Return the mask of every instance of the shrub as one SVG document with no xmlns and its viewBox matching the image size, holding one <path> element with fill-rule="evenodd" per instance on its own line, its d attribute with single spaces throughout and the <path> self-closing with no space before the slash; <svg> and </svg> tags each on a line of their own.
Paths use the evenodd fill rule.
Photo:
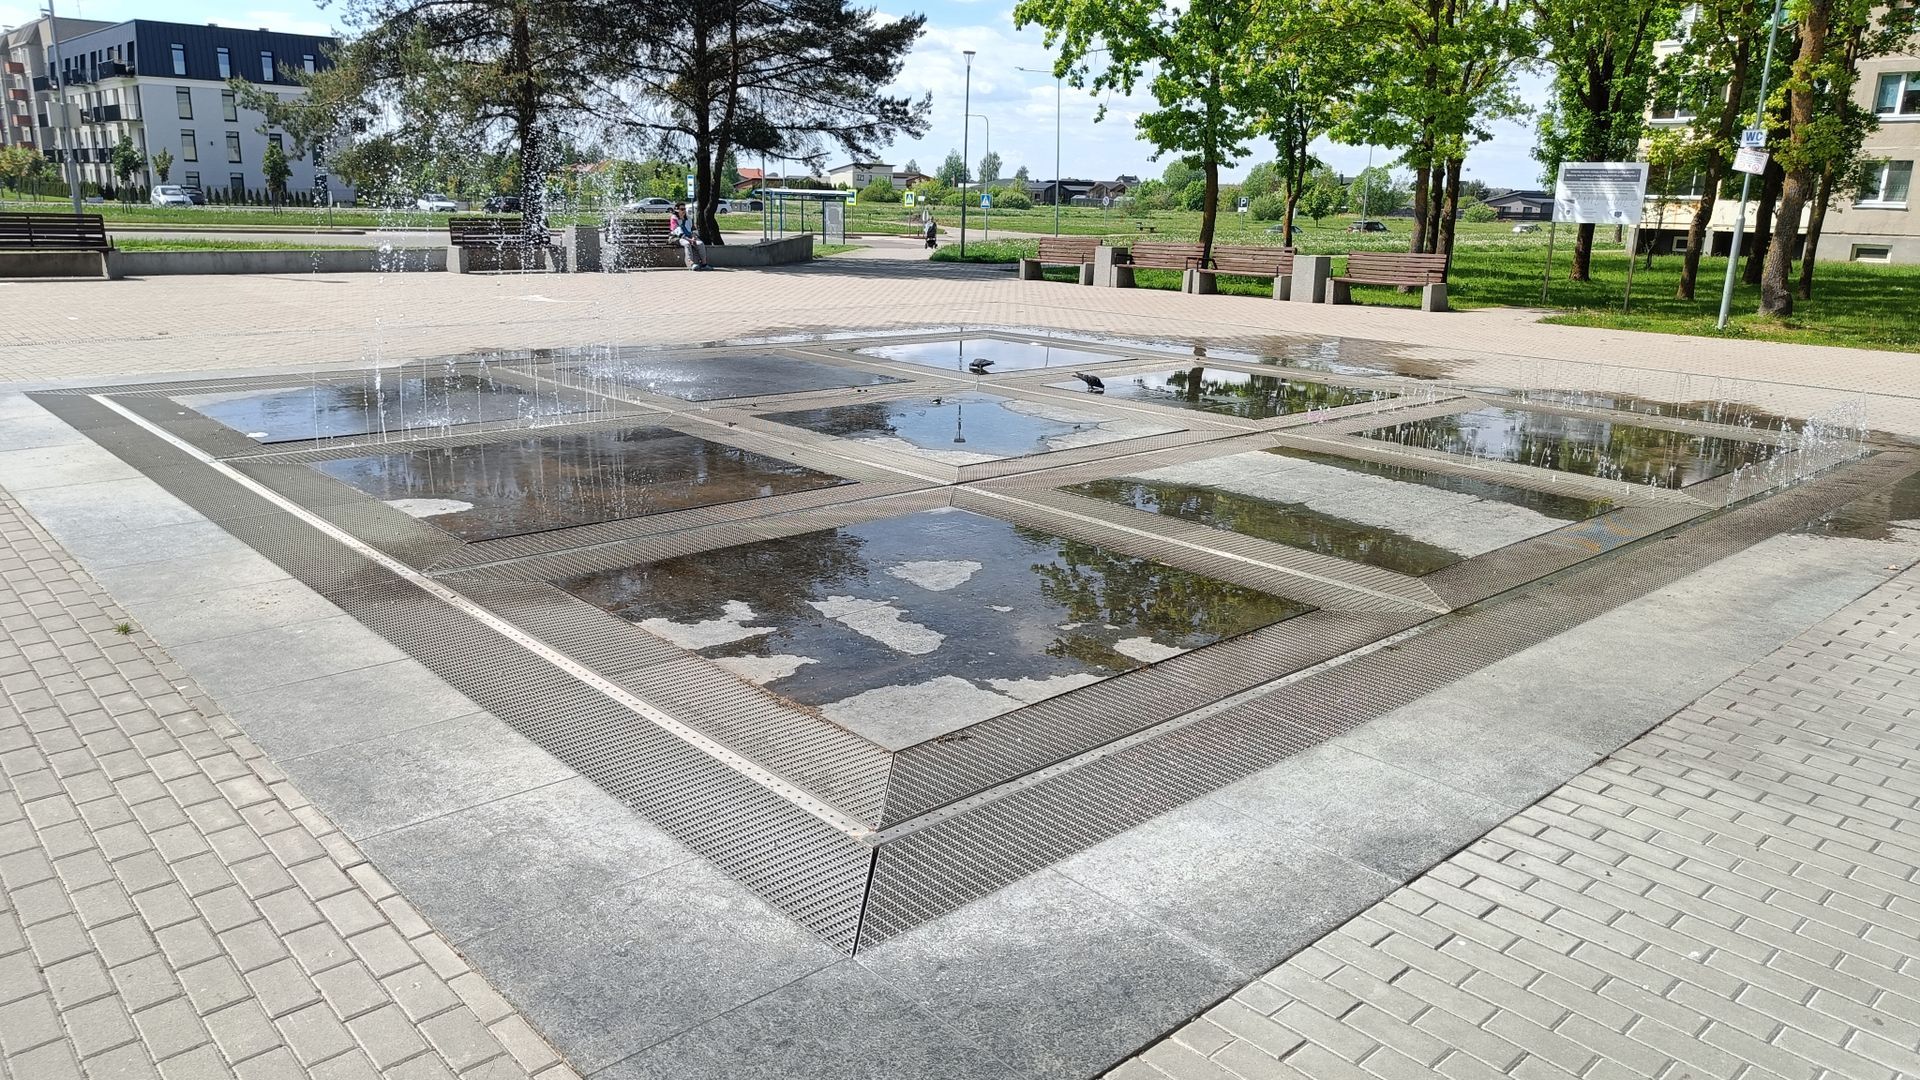
<svg viewBox="0 0 1920 1080">
<path fill-rule="evenodd" d="M 902 192 L 894 188 L 890 181 L 883 179 L 876 179 L 859 191 L 858 200 L 863 203 L 898 203 L 902 201 Z"/>
<path fill-rule="evenodd" d="M 1253 197 L 1250 203 L 1249 212 L 1256 221 L 1280 221 L 1285 215 L 1285 201 L 1283 196 L 1277 192 L 1270 192 Z"/>
<path fill-rule="evenodd" d="M 1499 214 L 1496 209 L 1476 200 L 1467 202 L 1460 214 L 1465 221 L 1475 223 L 1485 223 L 1498 220 Z"/>
<path fill-rule="evenodd" d="M 1033 208 L 1033 201 L 1022 191 L 1012 187 L 992 192 L 994 208 L 998 209 L 1019 210 L 1028 210 Z"/>
</svg>

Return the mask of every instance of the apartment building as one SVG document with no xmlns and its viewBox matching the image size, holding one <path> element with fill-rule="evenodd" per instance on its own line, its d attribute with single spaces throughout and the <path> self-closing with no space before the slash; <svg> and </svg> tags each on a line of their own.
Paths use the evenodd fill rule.
<svg viewBox="0 0 1920 1080">
<path fill-rule="evenodd" d="M 1920 189 L 1915 186 L 1916 163 L 1920 161 L 1920 52 L 1905 52 L 1864 61 L 1855 91 L 1855 102 L 1875 114 L 1879 126 L 1864 141 L 1864 154 L 1875 162 L 1867 182 L 1853 198 L 1834 199 L 1824 220 L 1819 251 L 1822 260 L 1920 264 Z M 1685 244 L 1687 224 L 1700 195 L 1700 177 L 1662 177 L 1657 169 L 1650 179 L 1648 208 L 1642 228 L 1659 228 L 1653 239 L 1658 250 L 1677 250 Z M 1740 204 L 1737 198 L 1718 199 L 1710 223 L 1710 254 L 1728 253 Z M 1709 106 L 1659 100 L 1652 105 L 1648 120 L 1654 129 L 1691 124 L 1697 109 Z M 1743 250 L 1752 250 L 1755 207 L 1749 205 Z M 1678 42 L 1665 42 L 1659 50 L 1669 54 L 1681 48 Z"/>
<path fill-rule="evenodd" d="M 55 22 L 44 18 L 0 33 L 0 146 L 29 146 L 47 153 L 57 145 L 47 109 L 48 60 Z M 57 21 L 58 36 L 66 39 L 110 27 L 111 23 L 92 20 L 62 18 Z"/>
<path fill-rule="evenodd" d="M 283 133 L 266 125 L 264 114 L 241 107 L 228 82 L 235 77 L 287 98 L 304 92 L 289 72 L 315 71 L 326 64 L 330 37 L 142 20 L 88 27 L 70 35 L 62 19 L 57 58 L 50 41 L 39 54 L 44 73 L 31 83 L 36 122 L 42 124 L 41 150 L 58 163 L 72 155 L 85 181 L 113 185 L 111 151 L 125 135 L 149 164 L 141 185 L 160 182 L 150 166 L 153 154 L 165 148 L 174 159 L 167 181 L 235 193 L 266 189 L 262 161 L 268 145 L 279 142 L 290 163 L 289 190 L 324 193 L 338 202 L 352 201 L 352 189 L 328 176 L 324 147 L 297 151 Z M 63 132 L 56 123 L 55 97 L 68 103 L 72 127 Z"/>
</svg>

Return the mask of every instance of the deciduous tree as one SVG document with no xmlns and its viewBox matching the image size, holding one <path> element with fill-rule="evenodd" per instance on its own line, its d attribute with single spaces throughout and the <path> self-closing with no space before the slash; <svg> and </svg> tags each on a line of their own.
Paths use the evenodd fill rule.
<svg viewBox="0 0 1920 1080">
<path fill-rule="evenodd" d="M 171 169 L 174 163 L 174 158 L 171 152 L 162 147 L 151 155 L 151 165 L 158 183 L 164 184 L 169 182 Z"/>
</svg>

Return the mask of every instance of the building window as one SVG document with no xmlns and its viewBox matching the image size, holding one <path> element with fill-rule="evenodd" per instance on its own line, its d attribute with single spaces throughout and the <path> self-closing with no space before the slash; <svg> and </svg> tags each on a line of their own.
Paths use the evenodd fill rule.
<svg viewBox="0 0 1920 1080">
<path fill-rule="evenodd" d="M 1908 199 L 1914 166 L 1913 161 L 1883 161 L 1869 171 L 1862 185 L 1857 206 L 1906 207 Z"/>
<path fill-rule="evenodd" d="M 171 53 L 172 73 L 176 76 L 185 76 L 187 72 L 185 45 L 174 42 L 171 46 Z"/>
<path fill-rule="evenodd" d="M 325 163 L 323 149 L 316 145 L 312 150 L 312 164 L 316 170 L 323 168 Z"/>
<path fill-rule="evenodd" d="M 227 159 L 230 163 L 238 163 L 242 161 L 241 152 L 241 142 L 239 132 L 227 132 L 225 137 L 226 141 Z"/>
<path fill-rule="evenodd" d="M 183 184 L 188 187 L 200 187 L 201 184 L 200 173 L 196 171 L 190 171 L 183 174 Z"/>
<path fill-rule="evenodd" d="M 223 118 L 226 122 L 237 122 L 237 101 L 235 93 L 229 89 L 221 94 Z"/>
<path fill-rule="evenodd" d="M 270 133 L 267 137 L 267 142 L 272 146 L 284 150 L 283 136 L 279 133 Z"/>
<path fill-rule="evenodd" d="M 231 173 L 229 177 L 229 191 L 236 200 L 245 199 L 247 192 L 245 175 L 241 173 Z"/>
<path fill-rule="evenodd" d="M 218 73 L 222 80 L 232 78 L 232 71 L 230 50 L 226 47 L 220 47 L 216 50 Z"/>
<path fill-rule="evenodd" d="M 1889 245 L 1854 245 L 1851 254 L 1851 261 L 1857 262 L 1880 263 L 1887 263 L 1891 261 L 1891 250 Z"/>
<path fill-rule="evenodd" d="M 260 55 L 261 65 L 261 81 L 270 83 L 275 80 L 275 71 L 274 54 L 269 51 L 262 51 Z"/>
<path fill-rule="evenodd" d="M 302 61 L 304 71 L 308 74 L 315 74 L 317 70 L 317 66 L 316 57 L 312 54 L 303 54 Z"/>
<path fill-rule="evenodd" d="M 193 115 L 191 95 L 190 89 L 186 87 L 176 87 L 177 114 L 179 119 L 192 119 Z"/>
<path fill-rule="evenodd" d="M 1920 72 L 1890 73 L 1880 76 L 1875 102 L 1875 112 L 1881 116 L 1920 117 Z"/>
<path fill-rule="evenodd" d="M 197 150 L 197 144 L 194 129 L 182 129 L 180 133 L 180 156 L 182 161 L 189 162 L 194 162 L 198 161 Z"/>
</svg>

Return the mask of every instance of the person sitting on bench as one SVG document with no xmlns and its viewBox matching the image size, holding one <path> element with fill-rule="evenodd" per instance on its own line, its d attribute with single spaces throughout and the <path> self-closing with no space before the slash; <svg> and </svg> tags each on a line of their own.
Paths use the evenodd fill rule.
<svg viewBox="0 0 1920 1080">
<path fill-rule="evenodd" d="M 687 268 L 695 270 L 708 270 L 712 269 L 705 258 L 703 245 L 699 239 L 691 217 L 688 213 L 686 203 L 676 203 L 669 219 L 669 236 L 673 238 L 682 246 L 685 253 Z"/>
</svg>

